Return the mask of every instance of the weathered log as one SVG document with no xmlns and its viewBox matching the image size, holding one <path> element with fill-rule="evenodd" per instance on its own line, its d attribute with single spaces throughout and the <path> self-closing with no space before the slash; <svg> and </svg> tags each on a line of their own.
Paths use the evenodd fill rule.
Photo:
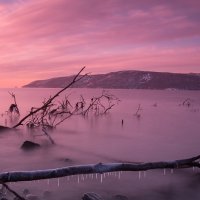
<svg viewBox="0 0 200 200">
<path fill-rule="evenodd" d="M 108 172 L 121 171 L 143 171 L 155 169 L 174 169 L 187 168 L 196 167 L 200 168 L 200 162 L 199 164 L 200 155 L 198 156 L 186 159 L 172 161 L 164 162 L 160 162 L 138 163 L 139 164 L 132 163 L 113 163 L 105 164 L 101 163 L 94 165 L 93 164 L 87 165 L 72 166 L 60 168 L 43 170 L 29 171 L 18 171 L 6 172 L 0 173 L 0 183 L 14 182 L 25 181 L 30 181 L 34 180 L 47 179 L 56 178 L 74 175 L 83 174 L 89 174 L 100 173 L 100 174 Z"/>
</svg>

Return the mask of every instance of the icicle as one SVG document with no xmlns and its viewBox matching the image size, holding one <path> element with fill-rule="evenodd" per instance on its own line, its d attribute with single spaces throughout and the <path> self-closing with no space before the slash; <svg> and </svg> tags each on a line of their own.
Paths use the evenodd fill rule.
<svg viewBox="0 0 200 200">
<path fill-rule="evenodd" d="M 118 179 L 122 178 L 121 177 L 121 173 L 119 171 L 118 175 Z"/>
<path fill-rule="evenodd" d="M 80 181 L 79 178 L 79 174 L 78 176 L 78 185 Z"/>
<path fill-rule="evenodd" d="M 87 179 L 87 173 L 85 178 Z"/>
<path fill-rule="evenodd" d="M 103 173 L 103 177 L 105 178 L 106 177 L 106 173 Z"/>
<path fill-rule="evenodd" d="M 91 174 L 91 178 L 93 179 L 93 174 Z"/>
<path fill-rule="evenodd" d="M 59 188 L 60 184 L 60 179 L 58 177 L 57 181 L 57 185 Z"/>
<path fill-rule="evenodd" d="M 81 178 L 84 182 L 84 175 L 81 175 Z"/>
<path fill-rule="evenodd" d="M 113 173 L 115 174 L 115 177 L 117 177 L 117 172 Z"/>
<path fill-rule="evenodd" d="M 103 177 L 101 173 L 101 184 L 103 181 Z"/>
<path fill-rule="evenodd" d="M 146 175 L 146 171 L 143 171 L 143 176 L 145 179 Z"/>
<path fill-rule="evenodd" d="M 98 175 L 96 173 L 96 179 L 98 179 Z"/>
<path fill-rule="evenodd" d="M 171 174 L 173 174 L 174 170 L 172 168 L 171 170 Z"/>
<path fill-rule="evenodd" d="M 139 181 L 141 178 L 141 171 L 139 171 L 138 175 L 139 177 Z"/>
<path fill-rule="evenodd" d="M 48 186 L 50 184 L 50 180 L 48 178 L 47 183 Z"/>
<path fill-rule="evenodd" d="M 166 169 L 164 169 L 163 172 L 164 175 L 166 175 Z"/>
</svg>

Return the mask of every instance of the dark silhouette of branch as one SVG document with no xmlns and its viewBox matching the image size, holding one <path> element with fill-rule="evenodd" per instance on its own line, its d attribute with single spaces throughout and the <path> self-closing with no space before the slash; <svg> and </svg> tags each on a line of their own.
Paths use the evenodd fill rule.
<svg viewBox="0 0 200 200">
<path fill-rule="evenodd" d="M 83 115 L 85 116 L 89 114 L 89 112 L 94 112 L 96 115 L 105 114 L 116 104 L 120 101 L 118 98 L 113 95 L 112 95 L 105 91 L 103 91 L 101 95 L 99 97 L 95 97 L 91 98 L 89 106 L 84 110 L 82 112 Z"/>
<path fill-rule="evenodd" d="M 136 113 L 133 115 L 136 116 L 139 120 L 141 116 L 140 111 L 142 111 L 141 105 L 139 103 Z"/>
<path fill-rule="evenodd" d="M 21 119 L 17 124 L 12 127 L 12 128 L 16 128 L 21 125 L 23 125 L 23 122 L 28 118 L 31 116 L 32 116 L 40 111 L 45 109 L 51 104 L 53 100 L 57 97 L 64 91 L 74 84 L 75 83 L 79 81 L 87 75 L 87 74 L 80 76 L 82 75 L 80 75 L 85 68 L 84 66 L 78 73 L 78 74 L 74 76 L 73 80 L 66 86 L 55 94 L 55 95 L 51 97 L 40 107 L 36 109 L 30 111 L 30 113 Z"/>
<path fill-rule="evenodd" d="M 62 123 L 64 121 L 69 118 L 73 115 L 77 113 L 79 111 L 77 110 L 81 110 L 80 109 L 76 109 L 71 112 L 67 112 L 68 116 L 67 114 L 64 118 L 60 119 L 57 123 L 55 123 L 54 127 L 56 127 Z"/>
<path fill-rule="evenodd" d="M 4 187 L 10 192 L 16 196 L 19 200 L 26 200 L 26 199 L 13 190 L 6 184 L 5 183 L 1 183 L 3 186 Z"/>
<path fill-rule="evenodd" d="M 138 163 L 113 163 L 105 164 L 101 163 L 94 165 L 93 164 L 87 165 L 72 166 L 60 168 L 43 170 L 29 171 L 20 171 L 8 172 L 0 173 L 0 183 L 12 182 L 27 181 L 56 178 L 74 175 L 85 174 L 100 173 L 100 174 L 108 172 L 125 171 L 143 171 L 155 169 L 174 169 L 187 168 L 196 167 L 200 168 L 200 162 L 199 164 L 200 155 L 198 155 L 198 156 L 186 159 L 171 161 L 158 162 Z"/>
<path fill-rule="evenodd" d="M 55 144 L 54 140 L 52 138 L 48 133 L 44 127 L 42 130 L 45 135 L 47 136 L 51 143 L 51 144 Z"/>
</svg>

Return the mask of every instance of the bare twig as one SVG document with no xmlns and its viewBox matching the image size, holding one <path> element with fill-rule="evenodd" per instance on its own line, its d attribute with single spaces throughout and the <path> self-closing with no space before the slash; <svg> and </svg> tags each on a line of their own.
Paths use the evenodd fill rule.
<svg viewBox="0 0 200 200">
<path fill-rule="evenodd" d="M 54 140 L 52 138 L 48 133 L 44 127 L 42 130 L 43 132 L 48 138 L 52 144 L 55 144 Z"/>
<path fill-rule="evenodd" d="M 139 103 L 136 113 L 134 115 L 139 119 L 141 116 L 140 111 L 142 111 L 141 105 Z"/>
<path fill-rule="evenodd" d="M 101 95 L 99 97 L 95 97 L 91 98 L 91 100 L 89 106 L 84 109 L 82 113 L 84 116 L 88 115 L 90 111 L 96 112 L 94 113 L 98 115 L 101 114 L 106 114 L 114 105 L 120 101 L 120 100 L 113 95 L 112 95 L 105 91 L 103 91 Z"/>
<path fill-rule="evenodd" d="M 198 156 L 186 159 L 172 161 L 168 162 L 167 161 L 161 162 L 137 163 L 113 163 L 105 164 L 101 163 L 94 165 L 93 164 L 87 165 L 73 166 L 61 168 L 43 170 L 29 171 L 20 171 L 8 172 L 0 173 L 0 183 L 12 182 L 27 181 L 37 180 L 44 179 L 48 179 L 68 176 L 82 174 L 87 174 L 100 173 L 100 174 L 108 172 L 121 171 L 143 171 L 155 169 L 174 169 L 187 168 L 196 167 L 200 168 L 200 162 L 199 164 L 200 155 L 198 155 Z"/>
</svg>

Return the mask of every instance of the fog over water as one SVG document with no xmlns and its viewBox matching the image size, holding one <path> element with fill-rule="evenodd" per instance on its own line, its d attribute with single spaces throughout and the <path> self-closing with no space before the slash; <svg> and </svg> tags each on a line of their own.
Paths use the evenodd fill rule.
<svg viewBox="0 0 200 200">
<path fill-rule="evenodd" d="M 51 135 L 57 145 L 51 145 L 48 139 L 40 133 L 33 134 L 23 128 L 7 133 L 0 133 L 0 146 L 1 144 L 0 157 L 1 161 L 0 168 L 1 172 L 17 170 L 29 170 L 44 169 L 74 165 L 85 164 L 95 164 L 101 162 L 109 163 L 114 162 L 137 162 L 164 161 L 187 158 L 200 154 L 199 142 L 200 138 L 200 92 L 194 91 L 124 90 L 109 90 L 110 93 L 118 97 L 120 100 L 119 104 L 113 107 L 109 113 L 103 116 L 88 115 L 88 117 L 78 116 L 74 116 L 64 122 L 51 133 Z M 81 199 L 82 194 L 86 192 L 97 192 L 106 199 L 114 199 L 113 196 L 118 194 L 125 195 L 130 199 L 200 199 L 199 191 L 200 187 L 199 177 L 200 177 L 199 169 L 184 169 L 180 170 L 157 170 L 147 171 L 146 173 L 132 172 L 105 174 L 101 176 L 82 175 L 66 178 L 9 184 L 20 193 L 24 188 L 28 188 L 35 194 L 42 195 L 42 191 L 49 190 L 53 193 L 52 199 Z M 5 112 L 13 101 L 8 92 L 14 92 L 16 96 L 18 105 L 21 112 L 21 117 L 28 113 L 33 105 L 35 107 L 42 105 L 40 104 L 51 95 L 55 94 L 58 89 L 0 89 L 0 111 L 3 115 L 0 116 L 1 125 L 10 124 L 9 119 L 5 116 Z M 68 94 L 71 102 L 78 100 L 81 94 L 87 99 L 101 94 L 102 89 L 70 89 L 62 95 Z M 20 145 L 27 139 L 40 143 L 43 148 L 30 152 L 25 152 L 20 149 Z M 138 118 L 134 115 L 137 110 L 139 103 L 141 107 L 140 118 Z M 189 97 L 191 106 L 185 106 L 181 103 Z M 123 127 L 121 122 L 123 119 L 124 122 Z"/>
</svg>

